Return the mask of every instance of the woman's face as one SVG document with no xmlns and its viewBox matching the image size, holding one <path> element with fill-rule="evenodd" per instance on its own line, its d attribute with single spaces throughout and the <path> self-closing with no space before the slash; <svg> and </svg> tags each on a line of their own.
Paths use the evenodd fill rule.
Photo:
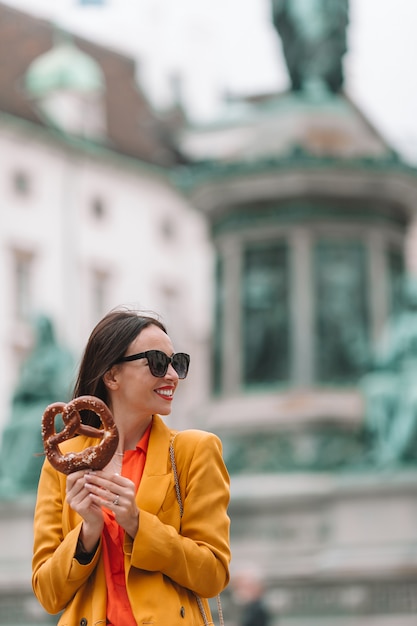
<svg viewBox="0 0 417 626">
<path fill-rule="evenodd" d="M 166 415 L 170 413 L 172 400 L 179 380 L 178 375 L 170 363 L 164 377 L 158 378 L 152 375 L 146 358 L 135 360 L 117 365 L 114 369 L 114 379 L 117 384 L 115 389 L 110 389 L 113 404 L 119 409 L 123 409 L 127 411 L 149 415 L 156 413 Z M 125 356 L 132 355 L 149 350 L 160 350 L 170 357 L 174 352 L 173 346 L 168 335 L 155 325 L 151 325 L 142 330 L 126 351 Z"/>
</svg>

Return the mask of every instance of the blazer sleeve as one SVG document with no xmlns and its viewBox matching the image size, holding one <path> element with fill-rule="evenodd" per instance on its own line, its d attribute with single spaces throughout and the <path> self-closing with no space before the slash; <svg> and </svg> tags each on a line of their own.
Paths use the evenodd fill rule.
<svg viewBox="0 0 417 626">
<path fill-rule="evenodd" d="M 175 443 L 175 454 L 184 509 L 179 530 L 173 525 L 164 522 L 156 515 L 140 509 L 139 529 L 132 546 L 131 564 L 135 567 L 150 571 L 158 571 L 169 577 L 178 584 L 206 598 L 214 597 L 222 591 L 229 582 L 230 546 L 230 520 L 227 512 L 230 498 L 230 479 L 223 459 L 221 440 L 215 435 L 204 431 L 191 430 L 181 432 L 177 437 Z M 178 502 L 172 501 L 173 508 L 178 509 Z"/>
<path fill-rule="evenodd" d="M 50 613 L 57 613 L 63 609 L 89 577 L 97 564 L 99 549 L 90 564 L 81 565 L 74 557 L 77 542 L 81 527 L 81 520 L 74 520 L 73 527 L 69 527 L 63 532 L 65 485 L 66 478 L 53 469 L 46 459 L 42 469 L 38 486 L 38 493 L 34 516 L 34 542 L 32 564 L 32 585 L 34 593 L 45 610 Z"/>
</svg>

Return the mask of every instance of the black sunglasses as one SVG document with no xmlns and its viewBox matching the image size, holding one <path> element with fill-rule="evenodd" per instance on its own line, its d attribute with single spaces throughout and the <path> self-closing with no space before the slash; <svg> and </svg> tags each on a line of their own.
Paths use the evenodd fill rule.
<svg viewBox="0 0 417 626">
<path fill-rule="evenodd" d="M 181 380 L 187 377 L 189 367 L 190 357 L 187 353 L 176 353 L 170 357 L 160 350 L 149 350 L 144 352 L 123 357 L 118 360 L 115 364 L 146 358 L 148 361 L 149 368 L 153 376 L 160 378 L 164 377 L 167 372 L 170 362 Z"/>
</svg>

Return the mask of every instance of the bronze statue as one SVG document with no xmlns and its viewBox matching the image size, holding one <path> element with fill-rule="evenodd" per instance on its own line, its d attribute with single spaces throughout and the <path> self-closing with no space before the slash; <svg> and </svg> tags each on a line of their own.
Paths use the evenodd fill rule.
<svg viewBox="0 0 417 626">
<path fill-rule="evenodd" d="M 3 432 L 0 459 L 0 496 L 10 497 L 22 491 L 35 491 L 43 459 L 43 444 L 41 434 L 41 422 L 43 411 L 51 402 L 69 400 L 73 378 L 73 359 L 69 352 L 57 343 L 52 321 L 44 315 L 39 315 L 33 322 L 34 345 L 26 360 L 22 364 L 19 379 L 14 391 L 11 403 L 11 416 Z"/>
<path fill-rule="evenodd" d="M 325 91 L 335 93 L 341 90 L 344 79 L 342 63 L 342 59 L 347 49 L 346 33 L 348 21 L 348 0 L 272 0 L 272 21 L 282 41 L 283 51 L 289 74 L 293 91 L 311 93 L 318 91 Z"/>
<path fill-rule="evenodd" d="M 365 427 L 371 438 L 371 450 L 373 461 L 382 466 L 392 466 L 417 461 L 417 278 L 407 276 L 404 283 L 404 303 L 399 313 L 389 322 L 384 339 L 375 357 L 372 371 L 363 378 L 362 384 L 365 400 Z"/>
</svg>

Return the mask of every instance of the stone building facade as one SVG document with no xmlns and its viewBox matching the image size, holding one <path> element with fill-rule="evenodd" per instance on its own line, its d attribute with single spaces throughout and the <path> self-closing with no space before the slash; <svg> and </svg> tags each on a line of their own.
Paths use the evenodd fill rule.
<svg viewBox="0 0 417 626">
<path fill-rule="evenodd" d="M 0 277 L 3 288 L 3 308 L 0 323 L 0 433 L 4 435 L 11 419 L 11 401 L 24 363 L 34 347 L 34 319 L 41 314 L 52 322 L 58 343 L 73 356 L 74 370 L 93 325 L 109 310 L 122 304 L 160 315 L 166 323 L 175 346 L 194 355 L 187 384 L 180 388 L 171 420 L 180 429 L 195 421 L 195 407 L 208 392 L 207 354 L 211 330 L 211 295 L 212 249 L 205 221 L 171 180 L 171 171 L 185 161 L 171 139 L 170 127 L 154 113 L 135 81 L 134 60 L 117 52 L 56 30 L 53 24 L 0 4 Z M 46 616 L 34 597 L 30 586 L 30 566 L 32 546 L 32 518 L 35 494 L 21 489 L 0 463 L 0 622 L 5 625 L 54 623 L 57 619 Z M 13 458 L 15 465 L 25 450 L 9 450 L 2 457 Z M 31 428 L 40 431 L 40 413 Z M 1 438 L 4 446 L 20 438 Z"/>
</svg>

